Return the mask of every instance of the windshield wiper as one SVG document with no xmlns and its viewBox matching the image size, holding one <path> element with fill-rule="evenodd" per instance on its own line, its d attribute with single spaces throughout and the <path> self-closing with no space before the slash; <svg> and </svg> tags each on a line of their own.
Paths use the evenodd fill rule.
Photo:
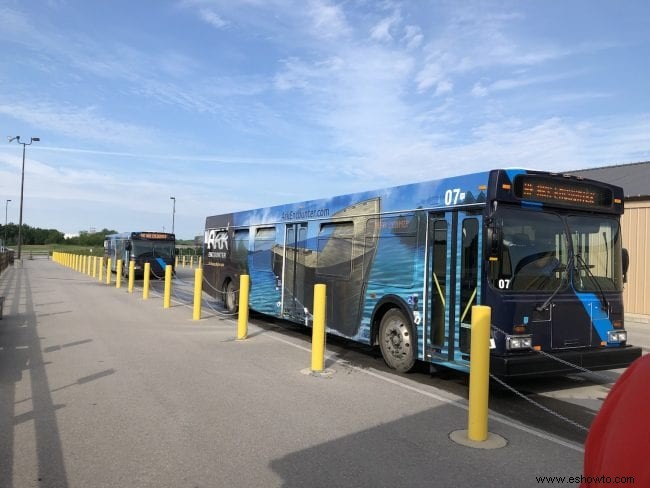
<svg viewBox="0 0 650 488">
<path fill-rule="evenodd" d="M 558 286 L 549 297 L 543 304 L 536 307 L 536 311 L 540 312 L 547 309 L 549 305 L 552 300 L 562 288 L 566 279 L 568 280 L 569 275 L 568 270 L 571 269 L 573 261 L 573 256 L 571 256 L 565 268 L 565 274 L 560 281 Z"/>
<path fill-rule="evenodd" d="M 592 272 L 589 265 L 584 261 L 584 259 L 580 253 L 576 254 L 577 258 L 578 264 L 583 266 L 587 273 L 587 274 L 591 279 L 598 289 L 602 298 L 602 301 L 608 311 L 609 309 L 609 304 L 605 294 L 597 279 Z"/>
</svg>

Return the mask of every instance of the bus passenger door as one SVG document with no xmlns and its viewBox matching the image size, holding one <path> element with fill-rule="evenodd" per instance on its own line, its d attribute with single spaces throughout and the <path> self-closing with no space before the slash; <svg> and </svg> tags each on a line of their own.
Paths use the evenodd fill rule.
<svg viewBox="0 0 650 488">
<path fill-rule="evenodd" d="M 457 282 L 456 286 L 455 335 L 455 360 L 469 361 L 472 311 L 472 306 L 479 304 L 481 293 L 480 285 L 481 267 L 482 260 L 480 258 L 479 253 L 482 248 L 480 231 L 482 218 L 480 214 L 468 214 L 459 211 L 458 217 L 456 258 L 457 256 L 456 270 Z"/>
<path fill-rule="evenodd" d="M 286 224 L 284 256 L 282 274 L 282 316 L 296 320 L 302 321 L 307 300 L 306 293 L 307 286 L 306 279 L 311 252 L 304 248 L 307 237 L 307 223 Z"/>
<path fill-rule="evenodd" d="M 427 360 L 449 362 L 468 359 L 469 351 L 469 325 L 471 321 L 471 306 L 477 304 L 480 296 L 480 261 L 479 257 L 481 216 L 462 212 L 429 213 L 428 236 L 427 325 L 425 329 L 425 356 Z"/>
<path fill-rule="evenodd" d="M 448 279 L 450 270 L 449 261 L 449 243 L 453 241 L 450 222 L 451 214 L 429 214 L 428 223 L 428 252 L 427 308 L 427 314 L 425 332 L 425 359 L 430 360 L 447 360 L 447 355 L 445 354 L 448 332 L 448 304 L 452 298 L 448 292 Z"/>
</svg>

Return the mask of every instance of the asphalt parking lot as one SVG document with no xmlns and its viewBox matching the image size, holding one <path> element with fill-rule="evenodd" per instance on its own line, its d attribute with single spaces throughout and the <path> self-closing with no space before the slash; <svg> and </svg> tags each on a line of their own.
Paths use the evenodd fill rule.
<svg viewBox="0 0 650 488">
<path fill-rule="evenodd" d="M 521 487 L 537 485 L 539 476 L 566 476 L 565 482 L 555 486 L 576 486 L 567 479 L 581 475 L 582 443 L 494 410 L 489 419 L 489 431 L 506 439 L 506 447 L 491 449 L 466 447 L 450 440 L 451 432 L 468 428 L 466 404 L 462 387 L 440 388 L 415 376 L 394 374 L 376 365 L 371 355 L 357 361 L 355 351 L 329 346 L 325 366 L 335 372 L 327 378 L 304 374 L 310 363 L 309 343 L 303 337 L 273 323 L 251 322 L 247 341 L 235 341 L 236 320 L 207 310 L 200 321 L 192 321 L 189 306 L 177 303 L 165 311 L 158 297 L 145 301 L 136 293 L 130 294 L 47 260 L 34 260 L 0 275 L 0 296 L 7 297 L 0 328 L 0 486 L 9 488 L 36 487 L 110 487 L 397 486 Z"/>
</svg>

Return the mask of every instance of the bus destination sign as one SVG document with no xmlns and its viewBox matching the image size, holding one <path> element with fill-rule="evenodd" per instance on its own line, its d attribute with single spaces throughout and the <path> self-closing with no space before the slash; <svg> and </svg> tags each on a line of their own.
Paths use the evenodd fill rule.
<svg viewBox="0 0 650 488">
<path fill-rule="evenodd" d="M 613 196 L 610 189 L 590 184 L 583 181 L 574 181 L 535 175 L 520 175 L 515 178 L 514 187 L 514 194 L 519 199 L 556 205 L 597 208 L 611 208 Z"/>
<path fill-rule="evenodd" d="M 154 240 L 168 240 L 172 238 L 171 234 L 164 233 L 148 232 L 139 232 L 134 238 Z"/>
</svg>

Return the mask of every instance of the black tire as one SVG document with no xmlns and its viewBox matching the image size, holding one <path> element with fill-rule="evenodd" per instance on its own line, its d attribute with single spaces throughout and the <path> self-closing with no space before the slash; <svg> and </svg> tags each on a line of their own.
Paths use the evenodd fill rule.
<svg viewBox="0 0 650 488">
<path fill-rule="evenodd" d="M 224 305 L 228 312 L 235 313 L 237 310 L 238 306 L 234 283 L 232 281 L 228 281 L 223 288 Z"/>
<path fill-rule="evenodd" d="M 386 313 L 381 320 L 378 339 L 384 360 L 389 367 L 399 372 L 403 373 L 411 371 L 415 365 L 417 357 L 417 338 L 413 333 L 413 328 L 411 322 L 400 309 L 394 308 Z"/>
</svg>

